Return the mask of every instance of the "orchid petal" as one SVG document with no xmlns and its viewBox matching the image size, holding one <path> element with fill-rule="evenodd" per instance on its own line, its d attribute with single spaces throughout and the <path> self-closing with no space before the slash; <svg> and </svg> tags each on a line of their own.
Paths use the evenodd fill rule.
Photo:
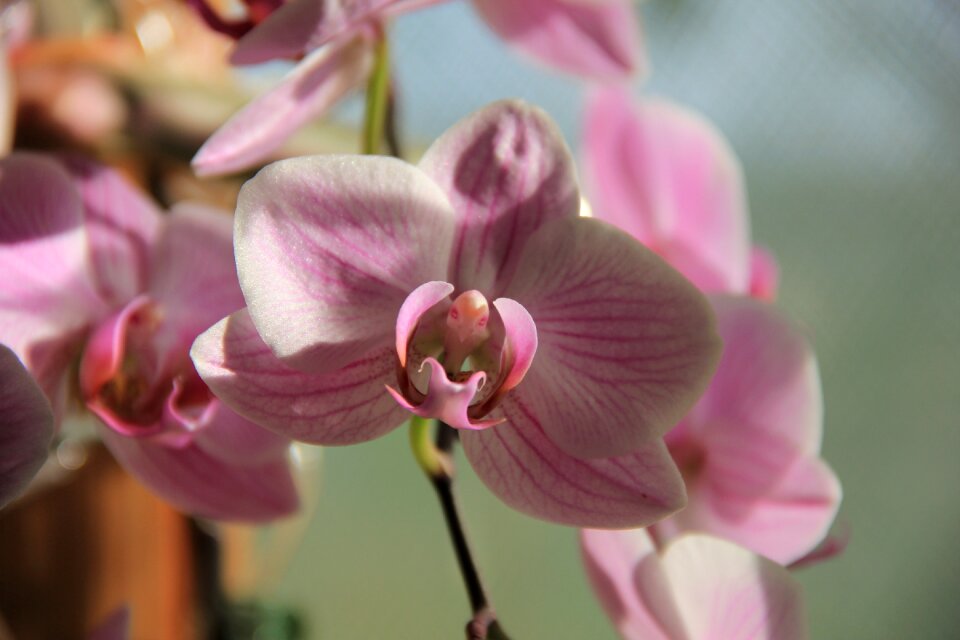
<svg viewBox="0 0 960 640">
<path fill-rule="evenodd" d="M 657 563 L 642 563 L 638 566 L 637 583 L 641 599 L 656 597 L 646 580 L 651 573 L 662 572 L 670 586 L 676 611 L 687 630 L 687 637 L 706 640 L 796 640 L 807 637 L 805 609 L 800 584 L 783 567 L 724 540 L 702 535 L 687 535 L 669 544 Z M 663 584 L 659 578 L 654 584 Z"/>
<path fill-rule="evenodd" d="M 0 509 L 23 491 L 46 459 L 54 428 L 53 413 L 42 391 L 10 349 L 0 344 Z"/>
<path fill-rule="evenodd" d="M 308 371 L 333 371 L 353 361 L 357 356 L 393 343 L 397 314 L 408 294 L 422 283 L 445 279 L 454 218 L 444 194 L 419 170 L 391 157 L 319 156 L 280 161 L 265 168 L 240 191 L 236 220 L 235 243 L 239 276 L 251 316 L 265 342 L 283 362 Z"/>
<path fill-rule="evenodd" d="M 227 212 L 197 204 L 178 204 L 172 211 L 158 239 L 153 255 L 149 293 L 162 312 L 163 321 L 157 341 L 166 351 L 179 353 L 188 350 L 196 336 L 222 318 L 246 305 L 238 282 L 233 251 L 232 233 L 233 219 Z"/>
<path fill-rule="evenodd" d="M 505 101 L 493 104 L 464 119 L 446 132 L 428 149 L 419 166 L 446 192 L 457 215 L 458 227 L 450 265 L 451 278 L 459 290 L 478 289 L 494 298 L 498 296 L 512 277 L 528 239 L 539 227 L 554 219 L 576 217 L 580 208 L 572 158 L 556 126 L 540 108 L 516 101 Z"/>
<path fill-rule="evenodd" d="M 322 116 L 328 109 L 361 84 L 369 73 L 372 63 L 372 51 L 365 38 L 355 38 L 315 51 L 299 64 L 277 85 L 246 106 L 223 125 L 205 142 L 192 161 L 195 172 L 202 177 L 234 172 L 260 164 L 270 157 L 295 131 L 307 123 Z"/>
<path fill-rule="evenodd" d="M 699 115 L 663 100 L 648 100 L 636 103 L 624 88 L 607 88 L 596 92 L 588 105 L 584 135 L 584 168 L 595 216 L 615 224 L 657 252 L 703 290 L 746 293 L 749 285 L 749 233 L 742 173 L 736 157 L 720 133 Z"/>
<path fill-rule="evenodd" d="M 445 282 L 434 281 L 423 284 L 413 291 L 402 304 L 397 316 L 395 344 L 400 366 L 405 368 L 409 342 L 412 337 L 423 314 L 449 296 L 454 290 L 453 285 Z"/>
<path fill-rule="evenodd" d="M 538 342 L 536 326 L 534 321 L 527 310 L 519 303 L 509 298 L 498 298 L 493 303 L 502 320 L 504 326 L 506 343 L 509 350 L 508 368 L 504 373 L 505 377 L 497 393 L 504 393 L 516 387 L 523 379 L 533 362 Z"/>
<path fill-rule="evenodd" d="M 259 336 L 246 310 L 242 310 L 225 319 L 198 337 L 190 353 L 198 372 L 214 393 L 238 413 L 257 424 L 293 439 L 322 445 L 346 445 L 372 440 L 394 429 L 406 419 L 407 414 L 384 389 L 385 384 L 395 379 L 396 355 L 386 345 L 355 360 L 341 369 L 323 374 L 308 374 L 292 369 L 276 358 Z"/>
<path fill-rule="evenodd" d="M 707 386 L 721 348 L 708 302 L 696 289 L 658 257 L 618 229 L 597 220 L 576 217 L 546 226 L 529 242 L 519 273 L 507 293 L 524 305 L 536 322 L 538 343 L 536 359 L 521 385 L 515 391 L 542 423 L 552 441 L 570 455 L 589 458 L 625 454 L 662 435 L 682 418 Z"/>
<path fill-rule="evenodd" d="M 105 311 L 105 305 L 94 290 L 88 262 L 88 248 L 80 199 L 69 177 L 58 164 L 36 155 L 15 154 L 0 160 L 0 274 L 0 339 L 25 359 L 28 368 L 33 368 L 29 352 L 31 345 L 58 339 L 80 330 Z"/>
<path fill-rule="evenodd" d="M 68 155 L 60 159 L 73 178 L 82 200 L 86 230 L 90 248 L 90 258 L 98 289 L 104 298 L 114 304 L 122 304 L 145 289 L 149 273 L 149 253 L 161 223 L 161 213 L 151 199 L 129 183 L 115 170 L 77 155 Z"/>
<path fill-rule="evenodd" d="M 440 420 L 450 426 L 459 429 L 473 430 L 484 429 L 503 422 L 502 418 L 476 421 L 470 419 L 467 412 L 478 390 L 486 382 L 486 374 L 482 372 L 474 372 L 464 382 L 456 382 L 449 379 L 443 368 L 435 358 L 427 357 L 422 364 L 431 367 L 427 391 L 421 404 L 415 406 L 396 390 L 388 386 L 387 391 L 402 407 L 420 417 Z"/>
<path fill-rule="evenodd" d="M 760 300 L 771 301 L 776 299 L 779 282 L 779 267 L 775 258 L 771 252 L 761 247 L 755 246 L 751 249 L 750 260 L 750 295 Z"/>
<path fill-rule="evenodd" d="M 623 638 L 641 640 L 682 640 L 686 637 L 679 621 L 674 617 L 663 616 L 664 612 L 652 611 L 648 603 L 638 597 L 635 581 L 637 566 L 645 562 L 659 562 L 652 540 L 645 530 L 607 530 L 585 529 L 580 532 L 581 553 L 588 578 L 604 610 Z M 663 590 L 669 593 L 669 585 L 663 584 Z M 657 613 L 666 618 L 664 622 L 658 619 Z"/>
<path fill-rule="evenodd" d="M 639 23 L 632 3 L 628 0 L 597 0 L 589 2 L 577 0 L 474 0 L 473 4 L 484 21 L 499 35 L 522 52 L 556 69 L 591 79 L 610 81 L 622 80 L 632 74 L 645 72 L 646 63 L 642 53 Z"/>
<path fill-rule="evenodd" d="M 110 429 L 102 428 L 100 432 L 104 442 L 123 467 L 152 490 L 178 508 L 190 513 L 218 520 L 234 520 L 254 522 L 265 521 L 292 514 L 298 508 L 298 498 L 289 466 L 284 457 L 275 458 L 261 464 L 241 465 L 228 464 L 212 456 L 194 444 L 176 448 L 153 442 L 146 438 L 134 438 L 121 435 Z"/>
<path fill-rule="evenodd" d="M 465 454 L 483 482 L 507 504 L 531 516 L 566 525 L 586 527 L 636 527 L 648 525 L 683 507 L 685 498 L 683 482 L 661 439 L 648 440 L 630 455 L 613 458 L 586 460 L 570 456 L 557 447 L 544 431 L 545 425 L 515 396 L 508 396 L 500 406 L 507 423 L 485 430 L 460 432 Z"/>
<path fill-rule="evenodd" d="M 224 407 L 217 407 L 202 428 L 198 429 L 193 439 L 197 446 L 219 460 L 246 465 L 262 463 L 281 458 L 290 446 L 290 439 L 256 425 Z"/>
</svg>

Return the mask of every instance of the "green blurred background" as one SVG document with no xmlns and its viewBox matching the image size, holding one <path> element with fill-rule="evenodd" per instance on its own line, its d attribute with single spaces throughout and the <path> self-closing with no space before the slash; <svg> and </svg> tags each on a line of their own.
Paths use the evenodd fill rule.
<svg viewBox="0 0 960 640">
<path fill-rule="evenodd" d="M 806 588 L 813 638 L 960 638 L 960 501 L 960 107 L 960 9 L 956 2 L 936 0 L 766 3 L 726 0 L 653 0 L 640 6 L 654 73 L 640 90 L 677 100 L 701 111 L 727 135 L 745 165 L 755 240 L 773 250 L 782 265 L 781 305 L 812 329 L 821 367 L 826 401 L 825 456 L 842 480 L 845 494 L 840 519 L 850 525 L 853 537 L 842 558 L 798 572 Z M 311 639 L 456 638 L 470 612 L 434 495 L 408 453 L 405 429 L 370 445 L 325 451 L 321 496 L 304 541 L 279 586 L 268 591 L 269 600 L 303 612 Z M 543 106 L 557 119 L 576 150 L 583 86 L 532 67 L 512 54 L 482 26 L 464 2 L 400 18 L 394 29 L 404 136 L 426 142 L 471 110 L 500 97 L 521 97 Z M 574 530 L 537 522 L 507 509 L 488 493 L 461 458 L 459 493 L 476 556 L 504 625 L 517 638 L 615 638 L 583 576 Z M 344 122 L 358 115 L 356 103 L 339 111 Z"/>
</svg>

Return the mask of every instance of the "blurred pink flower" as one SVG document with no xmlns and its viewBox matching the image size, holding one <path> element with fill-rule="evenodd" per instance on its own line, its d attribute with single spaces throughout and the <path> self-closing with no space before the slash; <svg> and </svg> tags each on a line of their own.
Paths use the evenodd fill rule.
<svg viewBox="0 0 960 640">
<path fill-rule="evenodd" d="M 646 531 L 614 531 L 584 530 L 581 534 L 581 545 L 586 571 L 597 596 L 622 637 L 629 640 L 797 640 L 808 637 L 801 586 L 783 567 L 724 540 L 700 534 L 680 536 L 658 552 Z"/>
<path fill-rule="evenodd" d="M 0 344 L 0 453 L 0 509 L 23 491 L 29 481 L 38 471 L 46 459 L 53 432 L 53 415 L 48 402 L 40 389 L 11 350 Z"/>
<path fill-rule="evenodd" d="M 748 294 L 755 290 L 760 297 L 774 298 L 777 281 L 776 262 L 768 252 L 751 255 L 749 222 L 742 170 L 732 150 L 717 129 L 695 113 L 663 100 L 646 99 L 636 102 L 624 87 L 608 87 L 594 91 L 587 108 L 583 136 L 583 164 L 594 216 L 619 226 L 663 257 L 705 292 Z"/>
<path fill-rule="evenodd" d="M 570 155 L 552 122 L 539 110 L 518 102 L 500 102 L 461 121 L 433 144 L 417 167 L 387 157 L 337 156 L 291 159 L 268 166 L 242 188 L 238 205 L 235 240 L 238 269 L 248 308 L 230 316 L 199 337 L 192 352 L 197 369 L 216 394 L 245 417 L 292 438 L 327 445 L 352 444 L 376 438 L 396 428 L 411 412 L 448 421 L 460 430 L 465 453 L 484 482 L 505 502 L 536 517 L 583 526 L 642 526 L 683 506 L 682 483 L 660 437 L 693 405 L 713 371 L 719 349 L 708 304 L 692 285 L 629 236 L 601 222 L 578 217 L 579 197 Z"/>
<path fill-rule="evenodd" d="M 814 355 L 802 331 L 774 307 L 748 298 L 718 297 L 712 299 L 725 349 L 719 367 L 707 391 L 689 414 L 666 437 L 667 444 L 685 479 L 689 499 L 687 508 L 653 527 L 653 535 L 665 540 L 680 531 L 702 531 L 723 537 L 785 565 L 803 557 L 823 540 L 839 508 L 841 488 L 833 472 L 820 457 L 823 415 L 819 373 Z"/>
<path fill-rule="evenodd" d="M 381 22 L 390 17 L 439 3 L 444 0 L 291 0 L 287 3 L 246 1 L 249 14 L 234 22 L 224 21 L 210 6 L 210 1 L 196 0 L 192 3 L 213 27 L 240 39 L 230 61 L 239 65 L 260 63 L 276 59 L 299 59 L 297 66 L 275 87 L 239 111 L 206 142 L 192 161 L 198 175 L 213 175 L 242 170 L 263 161 L 300 127 L 320 116 L 344 96 L 361 85 L 372 69 L 372 42 L 380 36 Z M 644 68 L 635 8 L 629 0 L 474 0 L 477 11 L 496 33 L 520 50 L 557 69 L 594 79 L 620 80 Z"/>
<path fill-rule="evenodd" d="M 103 423 L 100 433 L 110 450 L 129 471 L 177 507 L 206 516 L 224 519 L 264 520 L 292 512 L 298 503 L 286 459 L 287 440 L 245 421 L 217 401 L 198 377 L 187 354 L 194 337 L 220 317 L 244 305 L 232 258 L 230 218 L 198 206 L 179 206 L 170 216 L 161 216 L 152 203 L 109 169 L 71 158 L 61 165 L 37 155 L 15 154 L 0 161 L 0 265 L 5 278 L 0 283 L 0 338 L 18 353 L 51 400 L 59 418 L 72 391 Z"/>
</svg>

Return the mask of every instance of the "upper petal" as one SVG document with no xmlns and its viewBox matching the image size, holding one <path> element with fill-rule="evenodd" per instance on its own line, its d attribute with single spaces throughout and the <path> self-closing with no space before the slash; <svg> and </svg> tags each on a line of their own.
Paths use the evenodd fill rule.
<svg viewBox="0 0 960 640">
<path fill-rule="evenodd" d="M 175 206 L 165 222 L 152 256 L 151 276 L 149 286 L 149 294 L 161 310 L 163 321 L 157 341 L 161 348 L 185 353 L 198 335 L 225 316 L 245 306 L 245 302 L 238 282 L 233 249 L 233 218 L 226 212 L 199 204 L 182 203 Z"/>
<path fill-rule="evenodd" d="M 0 509 L 21 493 L 46 459 L 53 432 L 53 413 L 43 393 L 12 351 L 0 344 Z"/>
<path fill-rule="evenodd" d="M 556 446 L 546 434 L 541 420 L 516 398 L 507 397 L 500 408 L 507 422 L 481 431 L 460 431 L 464 451 L 481 480 L 507 504 L 531 516 L 571 526 L 620 528 L 646 526 L 681 508 L 685 501 L 684 487 L 679 473 L 661 440 L 650 440 L 630 455 L 603 459 L 585 460 L 568 455 Z"/>
<path fill-rule="evenodd" d="M 628 0 L 522 0 L 474 0 L 474 5 L 481 16 L 495 32 L 522 52 L 557 69 L 592 79 L 611 81 L 621 80 L 635 73 L 646 71 L 646 62 L 642 54 L 639 25 L 633 4 Z"/>
<path fill-rule="evenodd" d="M 88 246 L 81 201 L 68 175 L 54 162 L 34 154 L 15 154 L 0 160 L 0 274 L 0 339 L 26 359 L 31 345 L 65 336 L 83 328 L 107 309 L 94 289 L 88 259 Z"/>
<path fill-rule="evenodd" d="M 707 386 L 719 358 L 720 344 L 708 302 L 691 284 L 650 251 L 619 230 L 598 220 L 575 218 L 546 226 L 530 241 L 515 279 L 507 293 L 527 308 L 537 326 L 538 344 L 536 357 L 522 384 L 514 391 L 539 418 L 552 441 L 569 454 L 581 457 L 598 457 L 628 453 L 653 438 L 660 437 L 683 417 Z"/>
<path fill-rule="evenodd" d="M 720 133 L 701 116 L 664 100 L 635 101 L 626 89 L 618 87 L 597 90 L 589 102 L 585 120 L 583 165 L 595 216 L 617 225 L 665 257 L 677 269 L 705 291 L 747 293 L 749 284 L 749 233 L 742 173 L 736 157 Z"/>
<path fill-rule="evenodd" d="M 719 538 L 701 535 L 687 535 L 669 544 L 661 556 L 659 565 L 641 564 L 636 578 L 641 598 L 650 599 L 656 597 L 645 580 L 650 573 L 661 572 L 670 586 L 676 610 L 690 638 L 709 640 L 796 640 L 807 637 L 805 609 L 800 585 L 787 570 L 773 562 Z"/>
<path fill-rule="evenodd" d="M 137 438 L 121 435 L 111 429 L 101 428 L 100 433 L 105 443 L 124 468 L 155 492 L 181 510 L 207 518 L 256 522 L 265 521 L 292 514 L 298 508 L 298 497 L 289 465 L 284 457 L 274 458 L 262 463 L 245 465 L 227 463 L 211 455 L 195 444 L 173 447 L 144 438 Z"/>
<path fill-rule="evenodd" d="M 541 109 L 518 101 L 503 101 L 488 106 L 462 120 L 436 140 L 423 157 L 419 166 L 446 192 L 457 216 L 458 228 L 450 264 L 450 278 L 459 290 L 478 289 L 491 298 L 498 297 L 511 278 L 528 239 L 539 227 L 551 220 L 576 216 L 579 210 L 579 198 L 572 159 L 557 127 Z"/>
<path fill-rule="evenodd" d="M 453 231 L 453 217 L 448 201 L 432 181 L 415 167 L 388 157 L 318 156 L 280 161 L 269 166 L 244 185 L 239 197 L 235 230 L 235 244 L 240 282 L 254 323 L 264 340 L 282 360 L 304 369 L 333 371 L 371 349 L 393 343 L 397 314 L 406 296 L 421 283 L 444 279 Z M 336 356 L 329 347 L 353 344 Z M 316 348 L 324 349 L 324 361 L 311 354 Z"/>
<path fill-rule="evenodd" d="M 257 333 L 245 309 L 221 321 L 198 338 L 190 353 L 200 375 L 216 395 L 238 413 L 256 423 L 293 439 L 324 445 L 354 444 L 376 438 L 394 429 L 407 418 L 407 414 L 387 393 L 385 385 L 395 380 L 396 355 L 387 344 L 374 352 L 355 355 L 354 360 L 341 369 L 322 374 L 311 374 L 292 369 L 276 358 Z"/>
<path fill-rule="evenodd" d="M 235 114 L 207 140 L 192 160 L 192 167 L 199 176 L 209 176 L 235 172 L 263 163 L 297 130 L 309 122 L 320 117 L 336 103 L 361 84 L 368 74 L 372 64 L 372 50 L 366 37 L 358 37 L 337 42 L 313 53 L 302 61 L 276 85 Z"/>
<path fill-rule="evenodd" d="M 114 169 L 77 155 L 68 155 L 60 158 L 63 164 L 71 174 L 81 197 L 93 271 L 100 294 L 113 304 L 123 304 L 145 290 L 149 273 L 150 252 L 161 224 L 161 212 L 148 196 L 132 185 Z"/>
</svg>

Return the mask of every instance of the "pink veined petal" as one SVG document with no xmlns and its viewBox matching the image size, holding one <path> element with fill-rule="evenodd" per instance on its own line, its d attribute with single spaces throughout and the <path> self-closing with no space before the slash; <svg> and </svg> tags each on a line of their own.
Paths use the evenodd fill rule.
<svg viewBox="0 0 960 640">
<path fill-rule="evenodd" d="M 721 347 L 708 302 L 692 285 L 650 251 L 619 230 L 596 219 L 576 218 L 553 223 L 536 234 L 528 245 L 517 276 L 506 293 L 527 309 L 535 321 L 538 338 L 537 355 L 525 378 L 514 391 L 538 418 L 552 441 L 569 455 L 587 458 L 625 454 L 662 435 L 682 418 L 706 387 L 718 361 Z"/>
<path fill-rule="evenodd" d="M 841 501 L 841 489 L 835 475 L 823 461 L 814 457 L 795 460 L 781 476 L 779 483 L 759 497 L 723 491 L 722 487 L 708 486 L 691 489 L 689 508 L 676 516 L 677 524 L 684 529 L 704 531 L 730 540 L 782 564 L 788 564 L 804 556 L 822 541 L 835 517 Z"/>
<path fill-rule="evenodd" d="M 132 185 L 115 170 L 78 155 L 60 156 L 61 161 L 73 178 L 82 200 L 85 224 L 90 250 L 90 259 L 98 290 L 102 296 L 112 304 L 124 304 L 147 287 L 150 252 L 161 222 L 161 213 L 149 197 Z"/>
<path fill-rule="evenodd" d="M 43 393 L 12 351 L 0 344 L 0 509 L 23 491 L 46 459 L 54 428 L 53 413 Z"/>
<path fill-rule="evenodd" d="M 491 298 L 498 297 L 512 278 L 527 241 L 538 228 L 552 220 L 578 216 L 579 198 L 572 159 L 557 127 L 540 108 L 517 101 L 501 101 L 493 104 L 463 119 L 434 142 L 424 155 L 419 165 L 447 194 L 456 213 L 458 227 L 450 264 L 450 279 L 459 290 L 478 289 Z"/>
<path fill-rule="evenodd" d="M 646 72 L 646 62 L 642 51 L 639 22 L 633 4 L 628 0 L 601 0 L 590 2 L 578 0 L 473 0 L 474 7 L 487 24 L 499 35 L 522 52 L 556 69 L 594 80 L 613 81 L 624 80 L 633 74 Z"/>
<path fill-rule="evenodd" d="M 488 429 L 460 433 L 466 455 L 477 474 L 493 493 L 510 506 L 531 516 L 569 526 L 618 528 L 646 526 L 683 507 L 685 498 L 683 482 L 661 439 L 643 443 L 633 454 L 612 458 L 585 460 L 570 456 L 557 447 L 546 434 L 541 420 L 514 396 L 507 396 L 499 409 L 508 422 Z"/>
<path fill-rule="evenodd" d="M 261 463 L 281 458 L 290 446 L 290 439 L 256 425 L 214 400 L 210 418 L 205 423 L 195 434 L 193 440 L 196 445 L 212 456 L 225 462 L 233 462 L 245 465 Z"/>
<path fill-rule="evenodd" d="M 722 438 L 762 439 L 766 442 L 776 440 L 793 449 L 796 455 L 815 455 L 819 453 L 822 436 L 823 407 L 819 373 L 816 360 L 806 335 L 797 324 L 776 308 L 749 298 L 717 296 L 711 299 L 717 318 L 718 328 L 725 345 L 723 356 L 714 379 L 693 413 L 693 418 L 701 423 L 705 436 L 716 425 L 717 430 L 736 428 L 736 435 L 717 435 Z"/>
<path fill-rule="evenodd" d="M 361 84 L 369 73 L 372 62 L 372 51 L 366 38 L 359 36 L 334 43 L 312 53 L 283 78 L 280 83 L 243 108 L 222 126 L 205 142 L 192 161 L 192 167 L 199 176 L 209 176 L 229 173 L 252 167 L 265 161 L 297 130 L 307 123 L 322 116 L 327 110 Z"/>
<path fill-rule="evenodd" d="M 700 640 L 798 640 L 807 637 L 805 610 L 800 584 L 783 567 L 724 540 L 702 535 L 688 535 L 670 543 L 661 555 L 658 566 L 641 564 L 637 576 L 638 589 L 641 599 L 659 598 L 661 589 L 650 589 L 645 580 L 648 573 L 661 572 L 670 586 L 674 604 L 689 638 Z"/>
<path fill-rule="evenodd" d="M 777 261 L 770 251 L 762 247 L 754 246 L 751 251 L 750 258 L 750 295 L 758 299 L 771 302 L 776 299 L 779 286 L 780 273 Z"/>
<path fill-rule="evenodd" d="M 251 317 L 264 340 L 279 358 L 292 366 L 314 372 L 333 371 L 382 346 L 393 344 L 398 311 L 410 292 L 423 283 L 445 279 L 454 219 L 446 198 L 433 182 L 415 167 L 389 157 L 327 155 L 286 160 L 272 164 L 244 185 L 239 197 L 235 230 L 235 245 L 239 276 Z"/>
<path fill-rule="evenodd" d="M 454 286 L 446 282 L 434 281 L 418 286 L 404 301 L 397 315 L 395 341 L 396 350 L 399 361 L 401 367 L 405 367 L 409 342 L 414 333 L 421 318 L 428 310 L 449 296 L 454 290 Z"/>
<path fill-rule="evenodd" d="M 634 575 L 639 564 L 647 561 L 658 562 L 653 544 L 645 530 L 605 530 L 585 529 L 580 532 L 581 553 L 588 578 L 605 612 L 611 619 L 622 637 L 628 640 L 681 640 L 683 636 L 675 633 L 672 637 L 661 625 L 661 621 L 647 608 L 647 603 L 639 598 L 635 583 Z"/>
<path fill-rule="evenodd" d="M 588 105 L 585 119 L 583 166 L 595 216 L 620 227 L 660 254 L 704 291 L 747 293 L 749 285 L 749 234 L 747 209 L 741 167 L 729 146 L 717 130 L 699 115 L 664 100 L 635 101 L 625 88 L 613 87 L 595 91 Z"/>
<path fill-rule="evenodd" d="M 482 372 L 474 372 L 464 382 L 456 382 L 449 380 L 443 368 L 435 358 L 427 357 L 422 366 L 430 366 L 430 374 L 426 396 L 421 404 L 415 405 L 410 402 L 400 393 L 388 385 L 387 390 L 400 406 L 420 417 L 440 420 L 450 426 L 458 429 L 473 430 L 484 429 L 503 422 L 503 419 L 471 420 L 467 413 L 469 407 L 478 390 L 486 381 L 486 374 Z"/>
<path fill-rule="evenodd" d="M 407 414 L 383 388 L 396 377 L 396 356 L 388 343 L 375 351 L 364 354 L 340 369 L 322 374 L 309 374 L 290 368 L 276 358 L 259 336 L 245 309 L 221 321 L 198 338 L 190 352 L 197 371 L 216 395 L 238 413 L 257 424 L 293 439 L 322 445 L 346 445 L 372 440 L 394 429 L 407 418 Z"/>
<path fill-rule="evenodd" d="M 508 355 L 506 363 L 505 377 L 497 393 L 504 393 L 516 387 L 523 379 L 533 362 L 538 343 L 536 325 L 529 313 L 520 303 L 508 298 L 498 298 L 493 303 L 502 320 L 504 326 Z"/>
<path fill-rule="evenodd" d="M 246 305 L 238 282 L 233 251 L 233 219 L 227 212 L 202 205 L 183 203 L 175 206 L 165 222 L 152 257 L 151 276 L 148 292 L 159 307 L 163 322 L 157 339 L 163 349 L 177 353 L 186 352 L 199 334 L 224 317 Z"/>
<path fill-rule="evenodd" d="M 38 155 L 17 153 L 0 160 L 0 274 L 0 339 L 25 359 L 28 369 L 33 367 L 30 351 L 32 346 L 61 339 L 86 327 L 91 321 L 108 310 L 94 290 L 88 262 L 88 247 L 80 199 L 69 177 L 59 165 Z"/>
<path fill-rule="evenodd" d="M 92 631 L 86 640 L 127 640 L 129 636 L 130 618 L 130 610 L 128 606 L 122 606 L 115 610 Z"/>
<path fill-rule="evenodd" d="M 274 458 L 259 464 L 244 465 L 227 463 L 209 454 L 195 444 L 173 447 L 144 438 L 133 438 L 121 435 L 108 428 L 101 428 L 100 433 L 105 443 L 123 467 L 153 491 L 182 511 L 213 519 L 258 522 L 266 521 L 292 514 L 298 508 L 298 498 L 289 466 L 284 457 Z"/>
</svg>

